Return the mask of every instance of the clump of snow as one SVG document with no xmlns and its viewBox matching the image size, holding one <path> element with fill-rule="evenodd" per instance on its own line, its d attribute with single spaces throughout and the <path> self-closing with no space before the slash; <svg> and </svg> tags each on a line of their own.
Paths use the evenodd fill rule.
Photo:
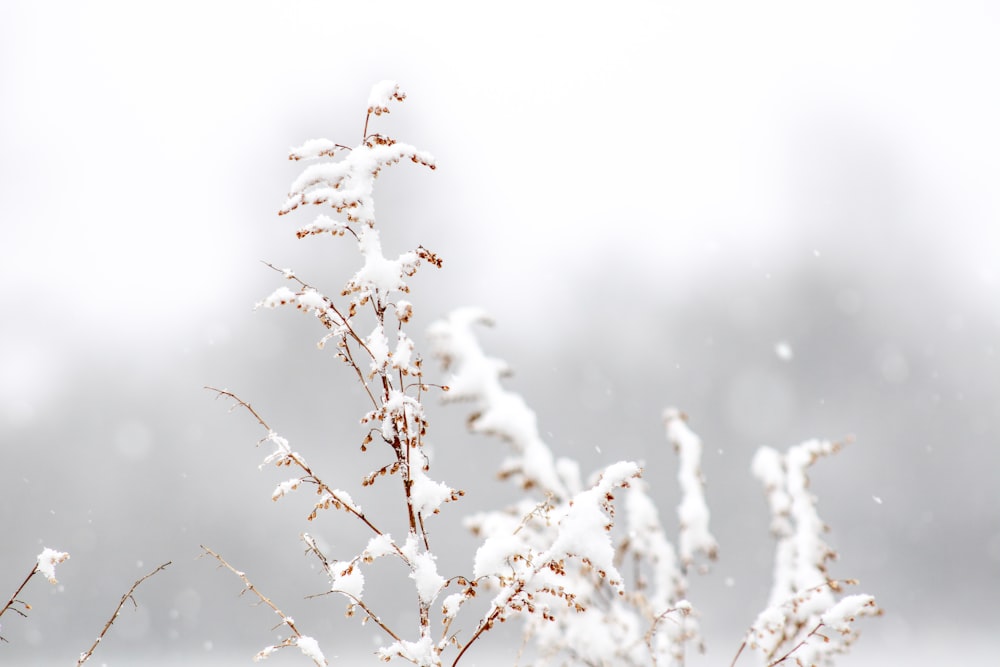
<svg viewBox="0 0 1000 667">
<path fill-rule="evenodd" d="M 337 563 L 331 570 L 332 574 L 331 591 L 342 593 L 351 597 L 357 601 L 361 601 L 365 580 L 363 574 L 359 566 L 353 562 Z"/>
<path fill-rule="evenodd" d="M 272 500 L 276 501 L 288 493 L 298 488 L 302 481 L 302 478 L 293 478 L 286 481 L 279 483 L 272 494 Z"/>
<path fill-rule="evenodd" d="M 311 659 L 318 665 L 326 665 L 327 661 L 319 647 L 318 643 L 314 638 L 303 635 L 297 636 L 295 642 L 303 654 Z"/>
<path fill-rule="evenodd" d="M 252 660 L 257 663 L 266 659 L 281 647 L 277 645 L 271 645 L 266 647 L 253 656 Z"/>
<path fill-rule="evenodd" d="M 400 299 L 396 301 L 395 312 L 397 319 L 401 322 L 408 322 L 412 316 L 413 312 L 413 305 L 408 301 Z"/>
<path fill-rule="evenodd" d="M 519 395 L 504 389 L 500 380 L 509 370 L 504 362 L 485 356 L 472 330 L 473 325 L 493 323 L 484 311 L 476 307 L 454 310 L 445 319 L 435 322 L 428 330 L 436 354 L 452 372 L 448 382 L 448 400 L 472 399 L 477 404 L 476 415 L 471 421 L 472 430 L 480 433 L 496 435 L 508 441 L 515 453 L 505 462 L 501 474 L 514 477 L 526 488 L 535 487 L 560 499 L 567 499 L 571 494 L 559 471 L 573 468 L 558 464 L 549 448 L 540 437 L 536 416 Z"/>
<path fill-rule="evenodd" d="M 296 293 L 288 287 L 282 286 L 275 290 L 272 294 L 257 304 L 255 308 L 274 308 L 291 303 L 295 303 L 297 299 Z"/>
<path fill-rule="evenodd" d="M 421 447 L 410 445 L 410 475 L 411 479 L 410 500 L 415 511 L 423 515 L 436 514 L 443 503 L 455 498 L 458 492 L 442 482 L 436 482 L 429 478 L 424 470 L 428 464 L 427 458 Z"/>
<path fill-rule="evenodd" d="M 395 350 L 392 354 L 392 358 L 391 367 L 396 370 L 402 371 L 404 375 L 417 374 L 417 369 L 411 365 L 412 358 L 415 347 L 413 341 L 409 338 L 405 332 L 400 330 L 397 335 L 397 344 Z"/>
<path fill-rule="evenodd" d="M 701 553 L 713 560 L 717 557 L 718 543 L 709 530 L 710 513 L 704 494 L 704 481 L 700 467 L 702 452 L 702 444 L 700 438 L 688 427 L 684 415 L 675 408 L 668 408 L 664 413 L 668 440 L 674 446 L 679 458 L 678 480 L 682 496 L 678 509 L 681 530 L 680 531 L 679 546 L 682 563 L 687 567 L 694 563 L 697 554 Z"/>
<path fill-rule="evenodd" d="M 559 525 L 558 535 L 549 552 L 554 558 L 569 557 L 579 557 L 588 560 L 602 576 L 606 576 L 610 585 L 620 593 L 624 593 L 622 578 L 614 564 L 614 550 L 609 532 L 613 521 L 609 515 L 609 501 L 615 488 L 629 485 L 630 480 L 640 475 L 640 469 L 634 462 L 621 461 L 606 468 L 595 486 L 576 495 L 573 499 Z"/>
<path fill-rule="evenodd" d="M 400 657 L 412 663 L 418 667 L 440 667 L 440 661 L 437 656 L 433 642 L 430 636 L 424 635 L 416 642 L 401 640 L 396 641 L 389 645 L 378 649 L 377 654 L 383 661 L 389 661 L 393 658 Z"/>
<path fill-rule="evenodd" d="M 476 551 L 473 569 L 474 577 L 478 579 L 483 577 L 505 575 L 512 571 L 512 561 L 514 557 L 522 556 L 529 551 L 523 540 L 515 534 L 496 533 L 489 536 Z"/>
<path fill-rule="evenodd" d="M 329 156 L 333 155 L 337 148 L 336 144 L 328 139 L 322 138 L 308 140 L 298 147 L 291 149 L 289 153 L 289 159 L 296 161 L 306 159 L 313 159 L 324 156 Z"/>
<path fill-rule="evenodd" d="M 865 594 L 855 594 L 843 598 L 835 605 L 824 613 L 821 618 L 823 624 L 836 630 L 842 634 L 846 634 L 851 632 L 850 624 L 859 616 L 877 614 L 877 606 L 873 596 Z"/>
<path fill-rule="evenodd" d="M 368 113 L 378 115 L 385 113 L 389 113 L 389 102 L 393 100 L 403 101 L 406 95 L 400 90 L 399 86 L 395 81 L 389 80 L 384 80 L 374 85 L 371 90 L 368 101 Z"/>
<path fill-rule="evenodd" d="M 291 450 L 288 440 L 273 431 L 269 431 L 268 435 L 263 442 L 271 442 L 275 447 L 274 451 L 267 456 L 258 467 L 261 471 L 266 466 L 274 462 L 278 466 L 289 464 L 293 462 L 298 464 L 303 467 L 306 467 L 305 461 L 298 453 Z"/>
<path fill-rule="evenodd" d="M 462 604 L 468 599 L 467 595 L 463 593 L 457 593 L 447 596 L 442 603 L 442 615 L 446 620 L 454 618 L 458 613 Z"/>
<path fill-rule="evenodd" d="M 340 489 L 333 489 L 332 492 L 333 498 L 340 504 L 344 506 L 348 509 L 359 515 L 362 514 L 361 506 L 355 503 L 353 499 L 349 493 Z"/>
<path fill-rule="evenodd" d="M 410 534 L 401 550 L 411 569 L 410 578 L 414 580 L 420 602 L 426 605 L 432 604 L 437 595 L 446 583 L 445 579 L 437 573 L 436 558 L 432 553 L 423 550 L 419 547 L 416 535 Z"/>
<path fill-rule="evenodd" d="M 335 220 L 324 214 L 319 214 L 313 222 L 300 228 L 296 233 L 298 239 L 310 235 L 329 233 L 336 236 L 343 236 L 348 229 L 347 225 L 340 221 Z"/>
<path fill-rule="evenodd" d="M 71 557 L 68 552 L 60 552 L 46 547 L 37 557 L 37 571 L 44 575 L 50 583 L 57 585 L 58 581 L 55 576 L 55 566 L 65 561 Z"/>
<path fill-rule="evenodd" d="M 372 373 L 380 373 L 384 371 L 388 362 L 389 354 L 388 341 L 385 335 L 382 324 L 378 322 L 370 335 L 366 339 L 366 344 L 371 357 L 371 369 Z"/>
<path fill-rule="evenodd" d="M 626 525 L 630 549 L 638 557 L 650 563 L 653 571 L 652 582 L 652 589 L 649 595 L 649 602 L 654 610 L 665 610 L 670 608 L 673 600 L 683 594 L 687 586 L 684 576 L 680 569 L 675 549 L 666 536 L 656 507 L 647 492 L 647 484 L 642 480 L 633 480 L 625 498 Z"/>
<path fill-rule="evenodd" d="M 357 223 L 371 227 L 375 222 L 373 192 L 375 179 L 383 167 L 396 163 L 405 158 L 433 169 L 436 165 L 433 156 L 410 145 L 399 142 L 361 144 L 351 149 L 339 161 L 318 163 L 305 168 L 298 178 L 293 182 L 285 203 L 278 212 L 280 216 L 307 204 L 328 206 L 338 213 L 344 213 L 348 223 Z"/>
<path fill-rule="evenodd" d="M 361 556 L 367 563 L 384 556 L 396 553 L 396 546 L 392 539 L 390 534 L 384 533 L 371 538 Z"/>
</svg>

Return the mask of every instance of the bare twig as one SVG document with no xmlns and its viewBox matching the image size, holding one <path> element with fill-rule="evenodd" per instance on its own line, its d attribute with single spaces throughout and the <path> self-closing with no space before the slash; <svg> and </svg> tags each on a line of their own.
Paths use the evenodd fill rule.
<svg viewBox="0 0 1000 667">
<path fill-rule="evenodd" d="M 241 594 L 249 591 L 255 595 L 261 603 L 267 606 L 281 618 L 282 624 L 288 627 L 292 634 L 276 645 L 269 647 L 258 653 L 255 660 L 267 656 L 271 651 L 281 648 L 297 645 L 297 640 L 303 637 L 295 625 L 294 620 L 288 616 L 267 597 L 263 595 L 242 571 L 236 569 L 217 553 L 204 545 L 200 545 L 206 555 L 210 555 L 218 561 L 221 566 L 229 570 L 243 581 L 245 587 Z M 317 665 L 321 667 L 327 664 L 324 659 L 322 663 L 318 659 L 313 658 Z"/>
<path fill-rule="evenodd" d="M 747 641 L 745 639 L 741 644 L 739 648 L 730 665 L 730 667 L 735 667 L 738 660 L 747 645 Z"/>
<path fill-rule="evenodd" d="M 335 491 L 314 474 L 312 470 L 298 457 L 294 456 L 288 459 L 294 462 L 307 476 L 302 480 L 314 483 L 322 493 L 326 493 L 343 507 L 347 511 L 357 517 L 374 532 L 380 536 L 384 533 L 372 524 L 366 516 L 355 507 L 353 503 L 344 501 Z M 274 431 L 251 406 L 251 405 L 232 392 L 209 386 L 204 388 L 215 392 L 221 397 L 228 397 L 244 408 L 254 416 L 262 427 L 270 433 Z M 399 551 L 401 557 L 404 555 Z"/>
<path fill-rule="evenodd" d="M 24 612 L 14 606 L 17 602 L 23 605 L 26 609 L 30 609 L 30 605 L 18 599 L 18 596 L 30 580 L 38 571 L 38 564 L 36 563 L 27 576 L 11 596 L 3 608 L 0 612 L 0 617 L 10 609 L 23 617 L 27 616 Z M 8 641 L 1 636 L 0 635 L 0 641 Z"/>
<path fill-rule="evenodd" d="M 133 605 L 137 607 L 133 594 L 136 589 L 145 581 L 173 563 L 168 561 L 153 570 L 136 581 L 122 597 L 113 614 L 108 620 L 98 636 L 87 650 L 80 654 L 77 663 L 78 667 L 82 665 L 90 658 L 113 624 L 118 617 L 122 608 L 127 600 L 131 600 Z"/>
</svg>

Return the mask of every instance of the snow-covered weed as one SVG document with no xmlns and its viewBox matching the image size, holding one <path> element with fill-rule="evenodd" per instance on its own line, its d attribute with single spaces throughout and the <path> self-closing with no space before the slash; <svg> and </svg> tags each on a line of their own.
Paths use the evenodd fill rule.
<svg viewBox="0 0 1000 667">
<path fill-rule="evenodd" d="M 682 665 L 691 646 L 700 647 L 699 615 L 687 597 L 689 572 L 706 570 L 719 551 L 711 531 L 701 468 L 701 442 L 678 409 L 664 411 L 666 437 L 678 454 L 680 490 L 678 549 L 668 537 L 636 463 L 622 460 L 584 477 L 576 460 L 556 456 L 538 433 L 536 416 L 520 396 L 505 389 L 501 381 L 508 365 L 483 353 L 473 328 L 490 322 L 484 310 L 460 308 L 432 325 L 428 334 L 449 378 L 440 386 L 426 380 L 423 360 L 406 328 L 414 311 L 407 280 L 425 263 L 440 268 L 443 260 L 422 246 L 395 257 L 385 257 L 375 216 L 374 183 L 381 169 L 404 160 L 435 169 L 432 155 L 368 129 L 370 121 L 406 98 L 394 81 L 377 83 L 370 95 L 361 142 L 352 147 L 323 139 L 311 139 L 290 152 L 290 160 L 311 162 L 293 182 L 280 216 L 312 204 L 327 210 L 295 232 L 299 238 L 330 234 L 355 240 L 362 264 L 332 297 L 288 269 L 277 269 L 288 282 L 258 303 L 258 308 L 293 307 L 315 318 L 326 331 L 318 346 L 334 345 L 334 354 L 363 388 L 369 407 L 358 419 L 368 429 L 360 449 L 377 443 L 389 460 L 360 480 L 363 487 L 394 477 L 401 488 L 407 523 L 406 535 L 393 537 L 340 487 L 342 480 L 328 483 L 248 403 L 229 390 L 214 390 L 251 413 L 262 426 L 270 450 L 263 462 L 293 472 L 272 491 L 274 501 L 305 486 L 313 486 L 318 498 L 308 520 L 330 509 L 341 510 L 365 526 L 371 537 L 361 553 L 328 556 L 306 532 L 301 539 L 329 576 L 329 591 L 346 598 L 348 612 L 378 626 L 388 639 L 376 656 L 388 662 L 398 658 L 422 667 L 458 663 L 496 623 L 517 618 L 524 624 L 525 646 L 521 652 L 533 665 Z M 754 473 L 764 483 L 778 541 L 771 599 L 751 628 L 733 664 L 747 646 L 769 666 L 787 660 L 802 665 L 829 665 L 833 655 L 847 649 L 857 636 L 852 623 L 856 616 L 880 613 L 870 595 L 837 596 L 843 583 L 828 577 L 825 566 L 832 553 L 820 537 L 824 528 L 807 489 L 805 468 L 838 446 L 812 441 L 781 453 L 763 448 L 754 460 Z M 520 487 L 522 498 L 511 506 L 470 516 L 464 524 L 483 540 L 465 573 L 441 573 L 425 521 L 464 492 L 432 477 L 424 439 L 428 428 L 424 400 L 430 391 L 473 404 L 470 429 L 504 439 L 510 451 L 498 474 Z M 393 627 L 365 601 L 365 592 L 379 586 L 364 571 L 379 558 L 394 560 L 407 570 L 414 587 L 414 635 Z M 306 635 L 242 573 L 206 546 L 205 551 L 242 579 L 246 588 L 279 615 L 288 637 L 259 651 L 256 660 L 284 647 L 297 647 L 317 665 L 327 664 L 317 640 Z M 468 604 L 477 595 L 489 597 L 486 609 Z"/>
</svg>

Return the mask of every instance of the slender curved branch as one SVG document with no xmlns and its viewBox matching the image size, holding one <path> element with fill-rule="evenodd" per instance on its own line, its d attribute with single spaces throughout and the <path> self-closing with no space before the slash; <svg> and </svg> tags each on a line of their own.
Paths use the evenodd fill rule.
<svg viewBox="0 0 1000 667">
<path fill-rule="evenodd" d="M 122 597 L 111 617 L 108 620 L 98 636 L 90 647 L 80 655 L 76 664 L 78 667 L 84 664 L 92 655 L 118 617 L 122 608 L 127 600 L 131 600 L 134 606 L 138 606 L 133 596 L 134 591 L 145 581 L 172 564 L 172 560 L 162 564 L 136 581 Z"/>
</svg>

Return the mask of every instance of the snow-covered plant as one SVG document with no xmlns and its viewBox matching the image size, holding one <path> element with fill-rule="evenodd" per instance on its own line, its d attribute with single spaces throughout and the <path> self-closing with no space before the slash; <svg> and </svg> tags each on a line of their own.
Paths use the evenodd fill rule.
<svg viewBox="0 0 1000 667">
<path fill-rule="evenodd" d="M 324 293 L 289 269 L 277 269 L 289 282 L 258 303 L 258 308 L 293 307 L 315 318 L 325 330 L 319 349 L 331 345 L 370 404 L 359 420 L 366 430 L 360 449 L 382 451 L 385 458 L 359 483 L 365 488 L 395 477 L 405 506 L 406 536 L 392 537 L 380 517 L 370 515 L 338 484 L 328 483 L 245 401 L 226 389 L 213 390 L 250 412 L 264 430 L 269 452 L 262 464 L 294 471 L 271 492 L 275 501 L 304 486 L 314 487 L 318 497 L 308 521 L 330 508 L 344 511 L 369 531 L 368 544 L 358 553 L 330 557 L 307 532 L 301 538 L 329 578 L 329 592 L 346 598 L 348 613 L 374 623 L 388 639 L 376 655 L 387 662 L 399 658 L 423 667 L 458 663 L 477 640 L 501 621 L 523 620 L 530 665 L 682 665 L 689 645 L 701 645 L 697 615 L 687 599 L 687 574 L 717 557 L 701 471 L 701 443 L 680 411 L 670 408 L 663 413 L 667 439 L 677 453 L 680 491 L 678 549 L 668 538 L 637 463 L 621 460 L 584 478 L 575 460 L 557 457 L 539 435 L 536 417 L 521 397 L 501 386 L 507 365 L 483 354 L 472 328 L 490 321 L 480 309 L 458 309 L 429 330 L 435 353 L 450 374 L 446 385 L 429 384 L 413 338 L 405 331 L 415 308 L 406 298 L 409 280 L 424 262 L 440 267 L 443 260 L 422 246 L 393 258 L 384 255 L 373 200 L 374 181 L 383 168 L 404 160 L 435 169 L 433 156 L 369 129 L 369 122 L 406 97 L 393 81 L 377 83 L 371 92 L 360 143 L 352 147 L 325 139 L 310 140 L 290 152 L 290 160 L 311 162 L 292 184 L 280 216 L 312 204 L 327 210 L 295 232 L 299 238 L 323 235 L 354 238 L 362 263 L 334 297 Z M 842 633 L 842 649 L 854 638 L 849 621 L 875 606 L 867 595 L 834 600 L 839 585 L 824 576 L 828 549 L 815 537 L 819 532 L 811 499 L 805 492 L 802 454 L 792 454 L 765 471 L 773 511 L 785 520 L 781 527 L 775 590 L 768 610 L 754 625 L 747 643 L 770 660 L 790 642 L 799 642 L 781 659 L 826 660 L 812 642 L 823 626 Z M 473 402 L 472 431 L 501 437 L 510 448 L 499 475 L 517 484 L 520 500 L 501 510 L 479 513 L 466 519 L 466 526 L 483 539 L 468 572 L 440 574 L 426 521 L 464 493 L 430 477 L 424 397 L 436 387 L 448 400 Z M 365 599 L 365 568 L 379 557 L 394 560 L 407 570 L 414 586 L 415 636 L 392 627 Z M 283 647 L 297 647 L 317 665 L 327 664 L 316 640 L 306 635 L 240 571 L 205 546 L 205 551 L 242 579 L 246 588 L 280 617 L 288 637 L 256 654 L 258 660 Z M 490 592 L 486 606 L 469 604 L 480 590 Z M 779 486 L 790 500 L 786 502 L 775 495 Z"/>
<path fill-rule="evenodd" d="M 295 476 L 278 484 L 271 496 L 276 500 L 304 485 L 314 485 L 319 496 L 309 520 L 328 508 L 344 509 L 371 530 L 372 536 L 365 550 L 348 558 L 329 559 L 308 534 L 302 538 L 330 576 L 330 590 L 347 598 L 350 614 L 358 610 L 386 632 L 392 642 L 378 651 L 382 659 L 402 658 L 419 665 L 441 665 L 443 652 L 454 647 L 456 663 L 480 636 L 508 616 L 523 612 L 556 621 L 558 608 L 568 608 L 575 614 L 598 609 L 594 596 L 612 591 L 613 596 L 631 600 L 615 562 L 615 546 L 609 531 L 614 522 L 614 492 L 635 485 L 634 492 L 641 495 L 638 465 L 622 461 L 596 474 L 590 486 L 583 485 L 570 462 L 550 466 L 551 452 L 539 441 L 522 473 L 549 496 L 540 506 L 525 507 L 506 537 L 495 530 L 477 555 L 471 576 L 460 574 L 447 579 L 439 573 L 425 522 L 447 502 L 457 500 L 464 492 L 430 478 L 424 442 L 427 426 L 422 398 L 431 386 L 425 383 L 422 362 L 405 327 L 413 314 L 413 305 L 401 297 L 409 291 L 407 282 L 423 261 L 441 267 L 441 259 L 421 246 L 392 259 L 383 255 L 373 200 L 374 181 L 382 168 L 405 159 L 434 169 L 433 156 L 386 136 L 367 132 L 371 116 L 389 112 L 389 104 L 405 97 L 394 82 L 382 82 L 371 93 L 361 143 L 352 148 L 323 139 L 309 141 L 290 152 L 293 160 L 315 160 L 293 183 L 280 215 L 310 204 L 332 209 L 339 219 L 322 214 L 296 232 L 299 238 L 321 234 L 354 237 L 363 263 L 334 299 L 288 270 L 281 271 L 295 288 L 280 287 L 257 305 L 261 308 L 292 306 L 316 318 L 327 331 L 319 347 L 335 343 L 336 354 L 363 387 L 371 408 L 359 420 L 369 429 L 360 447 L 379 441 L 390 453 L 389 460 L 364 478 L 361 486 L 370 486 L 386 476 L 399 478 L 409 523 L 406 537 L 398 540 L 380 527 L 377 518 L 368 516 L 347 492 L 326 483 L 254 409 L 229 391 L 216 390 L 247 408 L 265 428 L 272 451 L 262 463 L 295 470 Z M 364 601 L 364 566 L 381 556 L 395 559 L 408 569 L 416 590 L 419 636 L 407 638 L 390 628 Z M 450 627 L 466 601 L 474 597 L 480 580 L 497 584 L 496 598 L 463 645 Z M 276 648 L 303 644 L 297 629 L 289 638 L 257 655 L 263 657 Z M 612 601 L 602 617 L 580 616 L 603 624 L 618 603 Z M 646 539 L 632 549 L 640 553 L 652 540 Z M 632 651 L 645 649 L 642 633 Z M 676 600 L 674 590 L 656 596 Z M 664 561 L 676 562 L 671 551 L 663 554 Z M 655 510 L 644 517 L 655 523 Z M 677 615 L 687 614 L 683 604 Z"/>
<path fill-rule="evenodd" d="M 560 591 L 575 601 L 577 614 L 552 614 L 552 606 L 516 609 L 525 616 L 526 640 L 537 652 L 533 664 L 631 665 L 684 664 L 685 643 L 698 639 L 698 625 L 687 600 L 685 574 L 700 555 L 715 560 L 718 546 L 708 527 L 709 517 L 700 465 L 702 445 L 681 411 L 668 407 L 663 414 L 668 438 L 679 458 L 678 480 L 682 495 L 678 508 L 680 560 L 667 538 L 642 480 L 632 481 L 625 500 L 625 533 L 616 548 L 615 562 L 632 561 L 633 585 L 622 590 L 619 578 L 594 577 L 591 562 L 563 572 Z M 751 471 L 764 485 L 772 515 L 772 532 L 777 538 L 773 584 L 767 608 L 758 616 L 732 664 L 748 645 L 770 666 L 789 660 L 802 667 L 832 665 L 833 655 L 845 653 L 859 635 L 853 625 L 856 617 L 882 615 L 871 595 L 852 595 L 836 599 L 843 586 L 858 582 L 829 578 L 825 564 L 837 555 L 821 538 L 827 527 L 819 518 L 805 471 L 820 457 L 837 452 L 841 444 L 814 440 L 791 448 L 783 455 L 766 446 L 756 452 Z M 520 396 L 504 389 L 500 383 L 508 365 L 484 354 L 472 330 L 474 324 L 492 325 L 490 318 L 480 309 L 462 309 L 433 324 L 430 331 L 437 355 L 451 372 L 449 400 L 469 400 L 476 404 L 468 422 L 472 432 L 500 436 L 513 450 L 501 467 L 501 476 L 516 480 L 527 494 L 534 492 L 546 498 L 533 509 L 530 496 L 504 511 L 482 513 L 468 519 L 469 528 L 487 538 L 476 557 L 477 577 L 489 573 L 480 567 L 481 560 L 507 573 L 525 553 L 530 563 L 541 545 L 557 542 L 576 499 L 567 496 L 579 488 L 579 470 L 574 461 L 555 458 L 538 433 L 535 416 Z M 601 585 L 623 591 L 621 596 L 607 595 Z M 506 579 L 497 574 L 501 587 Z"/>
<path fill-rule="evenodd" d="M 492 617 L 501 618 L 514 611 L 525 618 L 526 640 L 536 649 L 535 664 L 642 665 L 684 661 L 686 643 L 699 640 L 698 623 L 686 598 L 685 570 L 700 556 L 715 559 L 718 545 L 708 529 L 709 512 L 705 503 L 700 468 L 701 444 L 677 410 L 669 409 L 664 414 L 668 438 L 680 455 L 680 479 L 683 497 L 679 510 L 681 530 L 681 558 L 665 535 L 658 513 L 634 464 L 626 464 L 629 475 L 613 486 L 606 483 L 615 466 L 595 474 L 596 483 L 585 489 L 577 462 L 555 457 L 538 432 L 536 417 L 520 396 L 503 388 L 501 379 L 508 369 L 505 363 L 485 356 L 471 327 L 492 322 L 480 309 L 460 309 L 432 325 L 430 331 L 437 355 L 451 372 L 448 399 L 472 401 L 475 409 L 468 422 L 474 432 L 498 436 L 508 443 L 512 452 L 501 466 L 501 476 L 516 482 L 525 494 L 519 502 L 504 510 L 480 513 L 467 519 L 467 526 L 486 539 L 476 554 L 474 576 L 492 583 L 499 591 L 493 602 Z M 593 513 L 593 496 L 610 501 L 615 486 L 625 486 L 622 529 L 612 536 L 613 507 L 605 506 L 607 517 Z M 512 606 L 507 602 L 514 594 L 531 603 Z M 618 566 L 624 562 L 631 577 L 627 583 Z M 559 567 L 546 567 L 553 557 L 559 558 Z M 566 557 L 586 553 L 598 555 L 574 559 Z"/>
<path fill-rule="evenodd" d="M 846 652 L 858 635 L 852 624 L 856 617 L 880 615 L 881 611 L 871 595 L 849 595 L 837 601 L 836 595 L 844 585 L 857 584 L 854 580 L 836 580 L 829 577 L 826 564 L 837 555 L 823 540 L 822 535 L 828 528 L 818 515 L 815 497 L 808 491 L 809 481 L 805 470 L 821 457 L 833 454 L 841 448 L 841 443 L 812 440 L 790 448 L 784 455 L 767 446 L 757 450 L 752 465 L 753 474 L 763 484 L 772 516 L 771 531 L 777 540 L 772 586 L 767 608 L 760 613 L 748 632 L 746 643 L 772 665 L 788 658 L 800 665 L 833 665 L 833 655 Z"/>
</svg>

